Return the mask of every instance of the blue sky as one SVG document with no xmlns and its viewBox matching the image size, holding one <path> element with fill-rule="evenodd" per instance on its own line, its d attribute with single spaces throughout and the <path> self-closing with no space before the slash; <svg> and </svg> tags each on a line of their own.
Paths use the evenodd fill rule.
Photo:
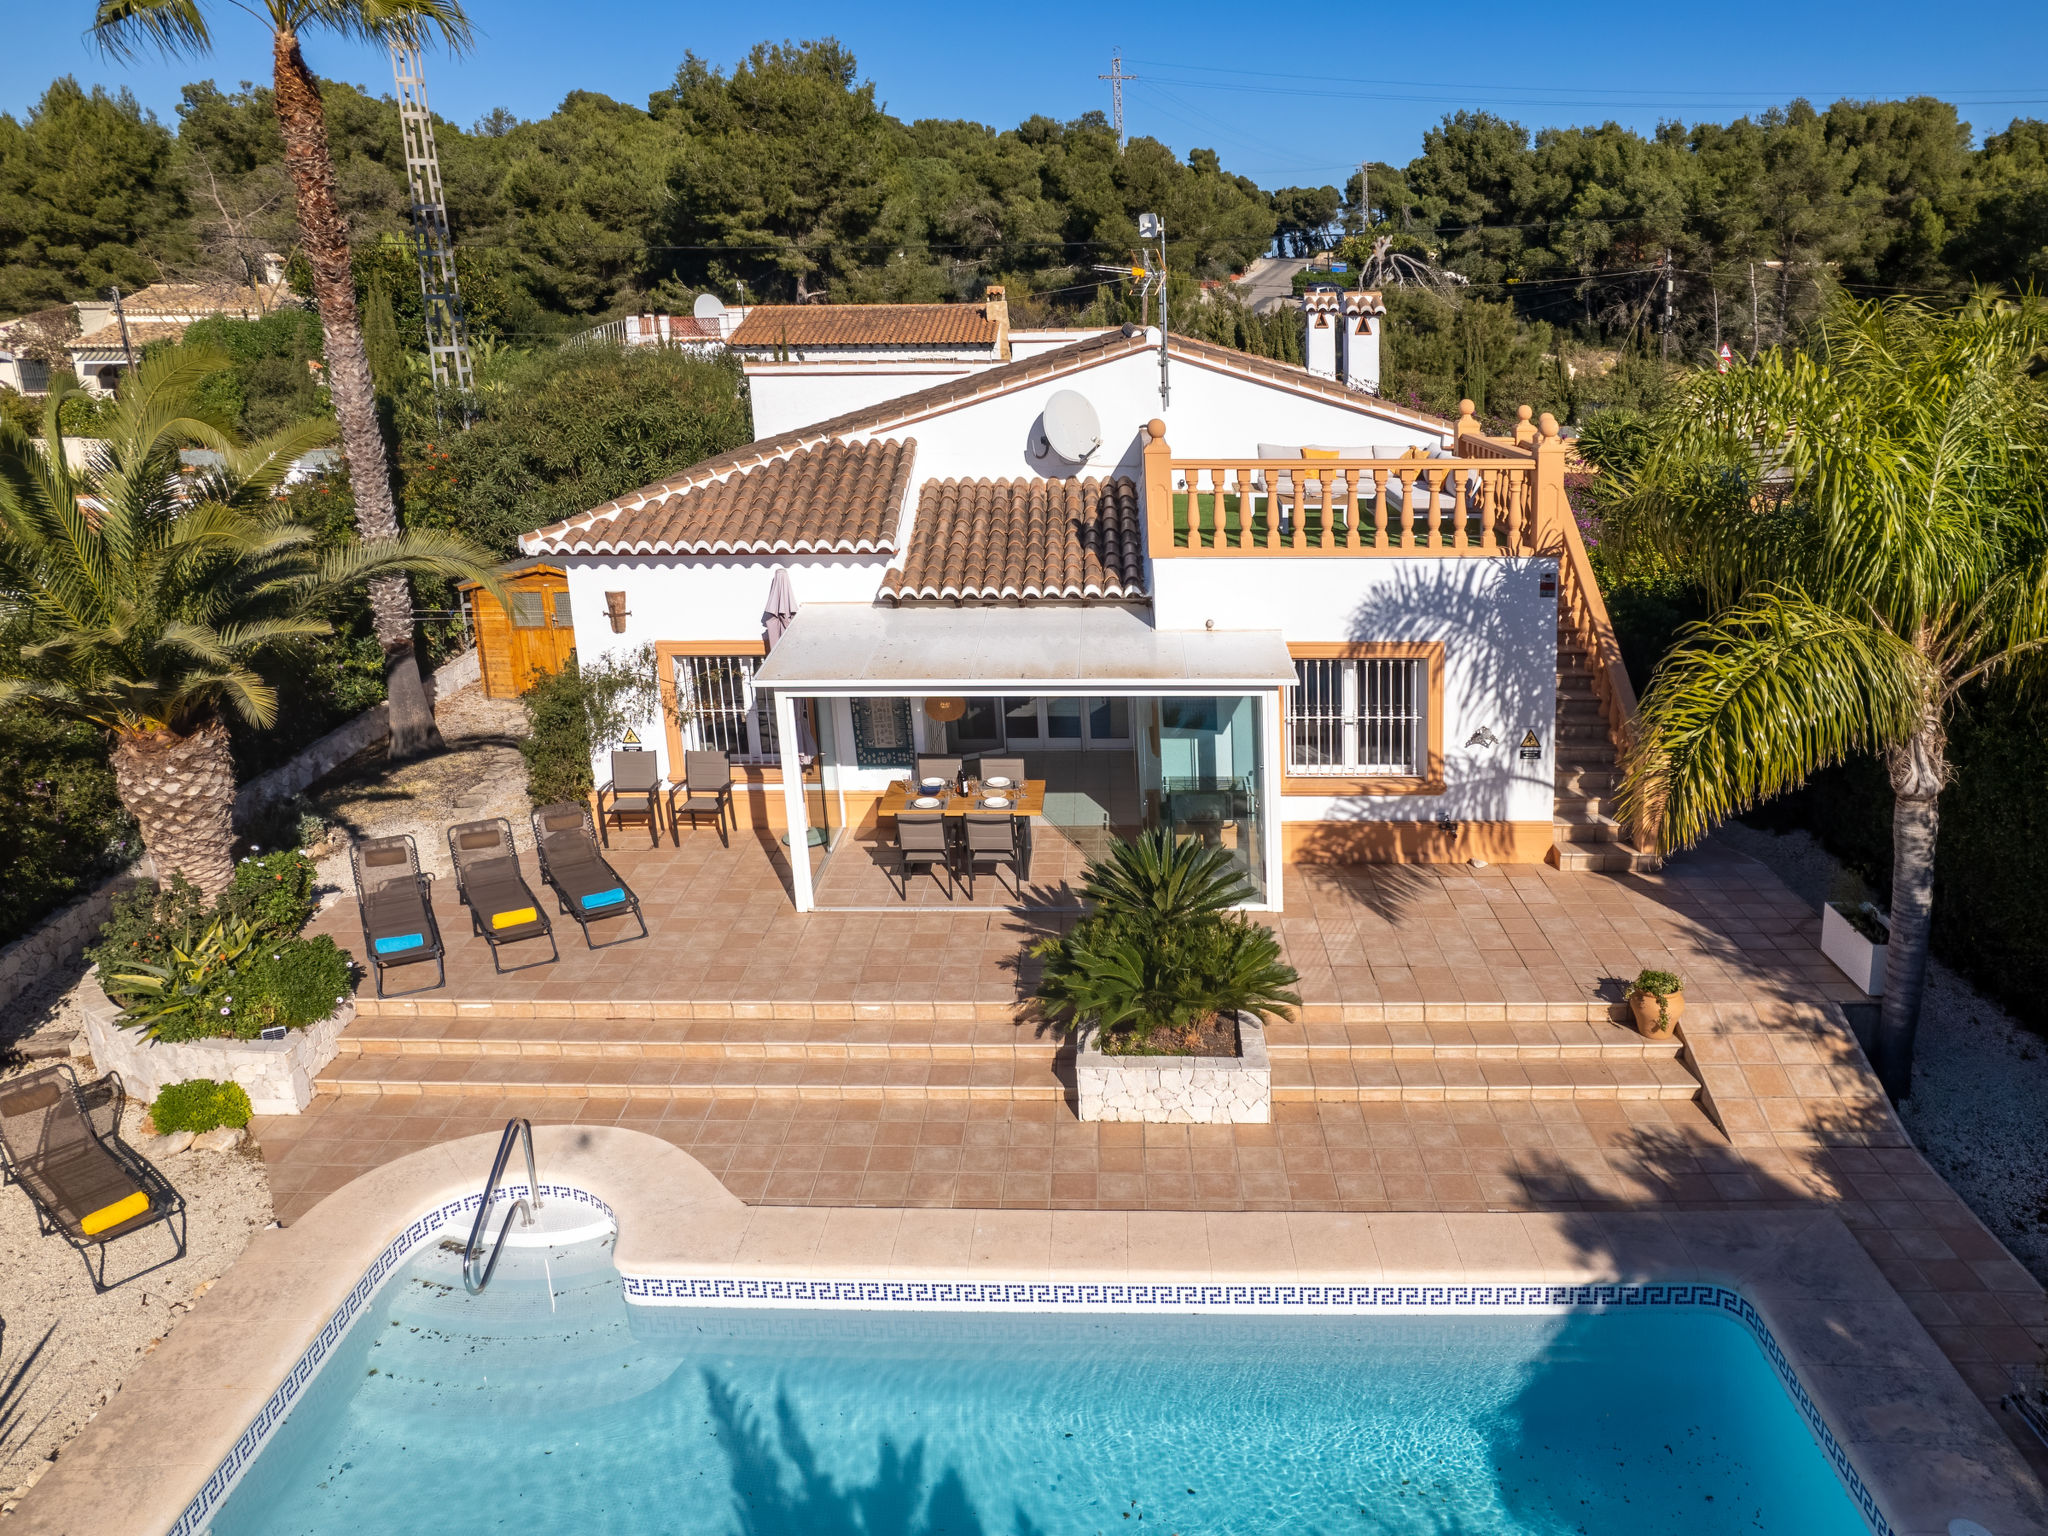
<svg viewBox="0 0 2048 1536">
<path fill-rule="evenodd" d="M 1110 101 L 1103 73 L 1116 46 L 1140 82 L 1126 88 L 1127 126 L 1177 148 L 1215 147 L 1227 166 L 1270 186 L 1338 181 L 1359 158 L 1406 162 L 1430 124 L 1457 107 L 1490 109 L 1534 127 L 1615 120 L 1648 131 L 1661 119 L 1725 119 L 1803 94 L 1813 100 L 1932 93 L 1957 101 L 1981 137 L 2019 116 L 2048 117 L 2048 29 L 1998 26 L 1993 42 L 1984 15 L 1956 9 L 1945 27 L 1923 6 L 1731 0 L 1705 13 L 1605 3 L 1572 7 L 1359 8 L 1359 22 L 1339 22 L 1340 6 L 1303 6 L 1299 23 L 1282 11 L 1202 0 L 1121 9 L 1059 0 L 987 11 L 950 4 L 677 7 L 654 0 L 469 0 L 480 46 L 461 60 L 429 60 L 430 97 L 438 113 L 465 125 L 500 104 L 522 117 L 545 115 L 569 89 L 593 89 L 636 104 L 668 82 L 686 50 L 727 65 L 759 39 L 837 35 L 853 49 L 890 110 L 902 117 L 969 117 L 1007 128 L 1034 111 L 1067 118 Z M 168 122 L 185 80 L 269 78 L 268 42 L 243 10 L 212 0 L 217 47 L 209 60 L 103 60 L 84 36 L 91 0 L 4 0 L 6 46 L 0 49 L 0 109 L 20 115 L 57 74 L 129 89 Z M 380 53 L 315 35 L 306 46 L 316 70 L 389 93 L 389 65 Z"/>
</svg>

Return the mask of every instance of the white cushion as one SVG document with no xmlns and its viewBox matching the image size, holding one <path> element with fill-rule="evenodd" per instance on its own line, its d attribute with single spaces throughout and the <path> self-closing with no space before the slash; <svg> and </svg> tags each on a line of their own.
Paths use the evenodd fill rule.
<svg viewBox="0 0 2048 1536">
<path fill-rule="evenodd" d="M 1297 459 L 1302 456 L 1301 446 L 1280 445 L 1261 442 L 1257 446 L 1257 457 L 1261 459 L 1283 459 L 1292 458 Z"/>
</svg>

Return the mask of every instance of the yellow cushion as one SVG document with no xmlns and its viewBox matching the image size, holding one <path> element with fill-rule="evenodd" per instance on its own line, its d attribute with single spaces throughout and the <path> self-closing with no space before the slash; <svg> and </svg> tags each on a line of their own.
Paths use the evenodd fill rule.
<svg viewBox="0 0 2048 1536">
<path fill-rule="evenodd" d="M 111 1228 L 148 1211 L 150 1204 L 148 1194 L 139 1190 L 121 1200 L 101 1208 L 85 1216 L 80 1224 L 83 1234 L 92 1235 Z"/>
<path fill-rule="evenodd" d="M 1420 447 L 1410 446 L 1399 456 L 1403 459 L 1423 459 L 1428 457 L 1426 450 Z"/>
<path fill-rule="evenodd" d="M 1333 460 L 1342 457 L 1339 449 L 1333 449 L 1304 448 L 1301 455 L 1305 459 L 1316 459 Z"/>
<path fill-rule="evenodd" d="M 536 921 L 538 916 L 537 910 L 532 905 L 492 915 L 491 923 L 494 929 L 501 929 Z"/>
</svg>

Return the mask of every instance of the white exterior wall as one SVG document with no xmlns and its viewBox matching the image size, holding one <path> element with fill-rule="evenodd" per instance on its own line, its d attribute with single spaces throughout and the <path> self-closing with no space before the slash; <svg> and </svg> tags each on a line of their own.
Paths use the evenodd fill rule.
<svg viewBox="0 0 2048 1536">
<path fill-rule="evenodd" d="M 784 556 L 694 557 L 567 556 L 558 558 L 568 577 L 578 657 L 587 662 L 654 642 L 719 641 L 758 642 L 762 637 L 762 618 L 774 570 L 787 567 L 796 602 L 871 602 L 887 568 L 887 557 Z M 669 772 L 667 730 L 659 719 L 647 719 L 634 727 L 644 743 L 660 755 L 664 776 Z M 605 606 L 606 591 L 625 591 L 628 615 L 625 633 L 612 632 Z M 593 760 L 600 784 L 608 778 L 607 748 L 599 745 Z"/>
<path fill-rule="evenodd" d="M 756 439 L 763 439 L 833 418 L 980 371 L 993 364 L 899 361 L 870 363 L 840 363 L 748 364 L 745 369 L 751 399 Z"/>
<path fill-rule="evenodd" d="M 1219 629 L 1278 629 L 1287 641 L 1442 641 L 1445 647 L 1443 740 L 1446 792 L 1439 796 L 1285 796 L 1283 821 L 1551 821 L 1554 814 L 1556 599 L 1541 593 L 1541 577 L 1557 572 L 1554 558 L 1471 558 L 1289 557 L 1234 559 L 1202 556 L 1153 563 L 1155 621 L 1161 629 L 1201 629 L 1212 619 Z M 1540 761 L 1521 761 L 1517 743 L 1532 728 L 1543 746 Z M 1483 727 L 1497 739 L 1492 747 L 1466 744 Z"/>
<path fill-rule="evenodd" d="M 1383 315 L 1347 315 L 1343 319 L 1341 377 L 1347 384 L 1377 393 L 1381 383 L 1380 328 L 1386 323 Z"/>
</svg>

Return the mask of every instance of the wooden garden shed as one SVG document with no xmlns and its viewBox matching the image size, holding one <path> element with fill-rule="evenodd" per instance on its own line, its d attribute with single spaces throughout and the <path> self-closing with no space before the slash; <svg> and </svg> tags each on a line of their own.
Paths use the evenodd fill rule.
<svg viewBox="0 0 2048 1536">
<path fill-rule="evenodd" d="M 461 583 L 460 590 L 476 637 L 483 689 L 488 698 L 514 698 L 530 687 L 537 673 L 557 671 L 574 653 L 574 636 L 568 586 L 563 568 L 535 561 L 513 563 L 501 569 L 511 611 L 476 582 Z"/>
</svg>

